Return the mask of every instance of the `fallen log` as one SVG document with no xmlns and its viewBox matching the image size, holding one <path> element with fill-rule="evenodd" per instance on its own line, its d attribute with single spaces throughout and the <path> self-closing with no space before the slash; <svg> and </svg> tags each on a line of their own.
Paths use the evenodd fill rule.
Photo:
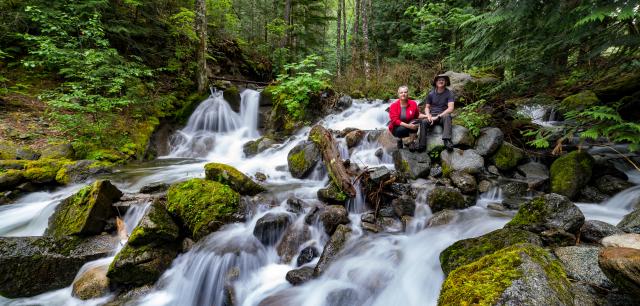
<svg viewBox="0 0 640 306">
<path fill-rule="evenodd" d="M 342 161 L 336 144 L 331 133 L 321 125 L 315 125 L 311 130 L 309 136 L 309 140 L 313 142 L 322 153 L 322 157 L 332 182 L 343 192 L 350 198 L 354 198 L 356 194 L 355 188 L 352 183 L 351 177 L 348 173 Z"/>
</svg>

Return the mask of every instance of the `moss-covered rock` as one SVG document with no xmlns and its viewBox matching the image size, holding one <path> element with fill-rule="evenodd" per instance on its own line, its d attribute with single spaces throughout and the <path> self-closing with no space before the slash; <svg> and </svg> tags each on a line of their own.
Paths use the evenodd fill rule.
<svg viewBox="0 0 640 306">
<path fill-rule="evenodd" d="M 551 178 L 551 191 L 568 197 L 572 199 L 577 195 L 581 188 L 587 184 L 591 178 L 592 172 L 592 168 L 594 164 L 594 159 L 588 153 L 581 151 L 574 151 L 555 160 L 551 166 L 550 170 Z"/>
<path fill-rule="evenodd" d="M 246 157 L 251 157 L 256 155 L 262 152 L 276 144 L 276 141 L 270 138 L 265 136 L 258 139 L 249 141 L 243 145 L 243 151 Z"/>
<path fill-rule="evenodd" d="M 239 112 L 240 110 L 240 106 L 241 100 L 240 91 L 238 87 L 234 85 L 232 85 L 223 90 L 223 96 L 225 100 L 226 100 L 234 111 Z"/>
<path fill-rule="evenodd" d="M 234 190 L 243 195 L 255 195 L 266 190 L 265 188 L 255 182 L 248 176 L 229 165 L 218 163 L 210 163 L 205 165 L 205 171 L 206 179 L 222 183 L 230 186 Z"/>
<path fill-rule="evenodd" d="M 42 159 L 40 160 L 34 161 L 27 163 L 25 169 L 24 174 L 24 178 L 28 181 L 39 184 L 48 184 L 56 182 L 56 176 L 61 167 L 67 163 L 67 160 L 62 160 Z"/>
<path fill-rule="evenodd" d="M 177 217 L 188 230 L 189 234 L 195 239 L 199 239 L 216 230 L 225 223 L 237 221 L 236 214 L 239 207 L 240 195 L 228 186 L 220 183 L 201 179 L 192 179 L 187 181 L 175 184 L 170 187 L 167 194 L 167 211 Z"/>
<path fill-rule="evenodd" d="M 595 93 L 589 90 L 587 90 L 567 97 L 561 101 L 560 105 L 562 109 L 566 111 L 575 110 L 582 110 L 587 107 L 596 105 L 599 101 L 599 100 Z"/>
<path fill-rule="evenodd" d="M 171 263 L 178 253 L 176 244 L 164 244 L 160 246 L 145 245 L 138 247 L 126 244 L 120 252 L 116 256 L 110 266 L 107 274 L 111 283 L 117 286 L 137 286 L 155 283 L 166 269 L 170 267 Z"/>
<path fill-rule="evenodd" d="M 151 205 L 144 216 L 136 227 L 132 232 L 127 243 L 133 246 L 139 246 L 156 243 L 158 244 L 166 242 L 176 242 L 179 236 L 179 229 L 171 217 L 166 210 L 163 203 L 156 199 Z"/>
<path fill-rule="evenodd" d="M 505 141 L 498 149 L 492 158 L 495 166 L 499 169 L 505 171 L 510 170 L 517 166 L 520 161 L 526 157 L 523 151 L 510 143 Z"/>
<path fill-rule="evenodd" d="M 58 144 L 52 144 L 47 146 L 43 149 L 41 154 L 41 158 L 46 159 L 73 159 L 75 155 L 72 144 L 66 143 L 60 143 Z"/>
<path fill-rule="evenodd" d="M 458 191 L 452 188 L 444 187 L 436 187 L 428 194 L 427 198 L 427 202 L 433 212 L 435 212 L 446 209 L 461 209 L 465 208 L 469 206 L 463 195 Z"/>
<path fill-rule="evenodd" d="M 110 162 L 105 161 L 83 160 L 73 162 L 63 162 L 56 174 L 55 179 L 57 183 L 64 185 L 72 183 L 78 183 L 83 182 L 94 176 L 111 172 L 114 164 Z"/>
<path fill-rule="evenodd" d="M 85 239 L 77 237 L 0 237 L 0 295 L 9 298 L 32 296 L 49 291 L 66 287 L 70 285 L 81 266 L 90 261 L 109 256 L 116 242 L 110 235 L 102 235 Z"/>
<path fill-rule="evenodd" d="M 11 190 L 21 184 L 24 180 L 24 171 L 18 170 L 10 169 L 0 173 L 0 191 L 6 191 Z"/>
<path fill-rule="evenodd" d="M 9 141 L 4 140 L 0 140 L 0 160 L 15 160 L 16 158 L 16 152 L 18 148 L 18 146 L 13 143 Z"/>
<path fill-rule="evenodd" d="M 329 265 L 337 259 L 341 252 L 344 248 L 346 243 L 352 235 L 352 231 L 347 225 L 339 224 L 335 231 L 329 240 L 326 244 L 318 262 L 314 270 L 314 276 L 317 276 L 321 274 L 327 269 Z"/>
<path fill-rule="evenodd" d="M 506 248 L 484 257 L 472 263 L 458 268 L 451 272 L 442 285 L 441 293 L 437 305 L 573 305 L 573 295 L 570 289 L 570 283 L 560 263 L 556 260 L 545 250 L 535 245 L 524 243 Z"/>
<path fill-rule="evenodd" d="M 512 220 L 504 226 L 507 228 L 519 228 L 528 230 L 536 233 L 540 233 L 544 231 L 558 229 L 573 234 L 577 234 L 579 230 L 584 223 L 585 217 L 579 208 L 565 197 L 558 194 L 548 194 L 543 196 L 537 197 L 522 205 Z"/>
<path fill-rule="evenodd" d="M 12 169 L 15 170 L 24 170 L 28 161 L 22 160 L 0 160 L 0 174 L 4 171 Z"/>
<path fill-rule="evenodd" d="M 62 201 L 49 220 L 49 226 L 44 234 L 58 237 L 74 235 L 92 235 L 101 233 L 106 225 L 107 220 L 115 216 L 112 204 L 122 196 L 122 192 L 115 187 L 107 180 L 99 180 L 91 184 L 86 186 L 72 196 Z"/>
<path fill-rule="evenodd" d="M 309 141 L 305 141 L 292 148 L 289 152 L 287 158 L 288 166 L 292 176 L 296 178 L 304 178 L 308 176 L 320 160 L 321 159 L 320 152 L 314 144 L 314 143 Z"/>
<path fill-rule="evenodd" d="M 332 182 L 330 185 L 324 188 L 320 188 L 317 192 L 318 199 L 326 203 L 333 204 L 344 204 L 347 199 L 348 199 L 347 195 L 343 192 L 336 186 Z"/>
<path fill-rule="evenodd" d="M 458 241 L 453 244 L 440 253 L 440 261 L 443 272 L 447 275 L 456 268 L 469 264 L 485 256 L 507 247 L 520 243 L 530 243 L 535 245 L 542 246 L 542 240 L 536 235 L 528 231 L 516 229 L 499 229 L 479 237 L 466 239 Z"/>
</svg>

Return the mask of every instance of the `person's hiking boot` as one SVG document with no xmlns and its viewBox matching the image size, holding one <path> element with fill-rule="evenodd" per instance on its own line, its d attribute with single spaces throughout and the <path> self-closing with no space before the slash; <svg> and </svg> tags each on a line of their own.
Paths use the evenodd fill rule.
<svg viewBox="0 0 640 306">
<path fill-rule="evenodd" d="M 447 151 L 452 151 L 454 146 L 451 140 L 449 139 L 445 139 L 443 140 Z"/>
<path fill-rule="evenodd" d="M 401 139 L 400 138 L 397 142 L 397 149 L 402 149 L 403 147 L 403 140 Z"/>
<path fill-rule="evenodd" d="M 411 142 L 408 146 L 409 151 L 412 152 L 413 152 L 417 151 L 417 147 L 415 143 L 413 142 Z"/>
</svg>

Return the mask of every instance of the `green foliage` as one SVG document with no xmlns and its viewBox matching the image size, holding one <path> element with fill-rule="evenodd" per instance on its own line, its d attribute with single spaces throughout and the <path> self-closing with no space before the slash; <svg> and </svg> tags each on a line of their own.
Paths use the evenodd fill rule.
<svg viewBox="0 0 640 306">
<path fill-rule="evenodd" d="M 277 83 L 272 90 L 274 97 L 274 102 L 278 105 L 284 106 L 288 114 L 295 120 L 303 120 L 311 99 L 311 96 L 318 93 L 329 86 L 328 81 L 330 74 L 328 70 L 317 68 L 317 62 L 322 59 L 317 55 L 310 55 L 300 62 L 286 65 L 283 67 L 291 72 L 291 74 L 282 74 L 278 76 Z"/>
<path fill-rule="evenodd" d="M 467 105 L 461 109 L 460 113 L 455 117 L 456 123 L 460 124 L 467 128 L 474 137 L 478 137 L 481 129 L 489 125 L 491 117 L 491 115 L 482 111 L 482 109 L 487 100 L 482 99 Z"/>
<path fill-rule="evenodd" d="M 583 139 L 597 139 L 602 137 L 612 142 L 619 143 L 629 143 L 629 150 L 636 151 L 640 149 L 640 123 L 634 122 L 630 122 L 623 120 L 618 112 L 613 108 L 609 106 L 591 106 L 582 111 L 570 111 L 564 116 L 569 120 L 575 121 L 576 125 L 576 132 L 578 127 L 585 129 L 577 133 Z"/>
</svg>

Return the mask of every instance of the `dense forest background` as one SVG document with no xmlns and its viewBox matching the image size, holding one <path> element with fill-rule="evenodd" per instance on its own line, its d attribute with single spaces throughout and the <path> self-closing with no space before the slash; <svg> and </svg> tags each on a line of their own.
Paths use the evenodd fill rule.
<svg viewBox="0 0 640 306">
<path fill-rule="evenodd" d="M 209 93 L 207 84 L 225 87 L 220 78 L 245 79 L 272 83 L 276 108 L 279 104 L 289 113 L 289 120 L 308 122 L 305 112 L 314 102 L 309 96 L 323 90 L 360 97 L 391 98 L 400 84 L 409 84 L 413 98 L 423 97 L 430 88 L 430 81 L 435 74 L 450 70 L 469 73 L 477 79 L 493 80 L 466 91 L 458 98 L 472 115 L 462 116 L 468 126 L 481 126 L 487 117 L 515 119 L 500 113 L 520 97 L 554 102 L 579 93 L 591 99 L 579 99 L 579 105 L 563 103 L 568 117 L 575 122 L 571 133 L 581 137 L 631 143 L 633 150 L 640 142 L 640 81 L 640 3 L 631 0 L 513 1 L 481 0 L 468 1 L 348 0 L 153 0 L 71 0 L 67 1 L 3 0 L 0 4 L 0 105 L 8 110 L 28 106 L 41 112 L 42 119 L 29 121 L 32 127 L 27 134 L 24 125 L 3 129 L 3 138 L 21 141 L 31 138 L 46 139 L 47 143 L 71 140 L 79 157 L 110 160 L 140 158 L 152 132 L 163 118 L 184 119 L 196 103 Z M 530 147 L 553 147 L 553 132 L 516 126 Z"/>
</svg>

